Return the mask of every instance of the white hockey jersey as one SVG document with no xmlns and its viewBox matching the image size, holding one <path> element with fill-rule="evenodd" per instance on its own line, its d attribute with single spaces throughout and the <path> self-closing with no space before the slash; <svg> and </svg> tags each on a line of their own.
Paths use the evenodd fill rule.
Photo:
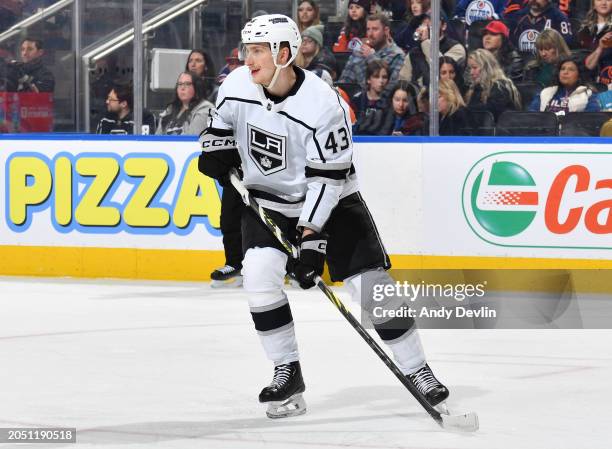
<svg viewBox="0 0 612 449">
<path fill-rule="evenodd" d="M 352 162 L 352 137 L 349 107 L 333 89 L 315 75 L 296 67 L 297 83 L 286 98 L 273 100 L 266 97 L 263 87 L 252 82 L 248 67 L 243 66 L 229 74 L 219 89 L 216 110 L 212 115 L 210 125 L 200 137 L 203 151 L 222 151 L 235 147 L 219 137 L 227 136 L 232 130 L 241 159 L 244 176 L 243 183 L 262 206 L 280 212 L 289 217 L 299 217 L 298 225 L 320 231 L 340 199 L 359 190 Z"/>
</svg>

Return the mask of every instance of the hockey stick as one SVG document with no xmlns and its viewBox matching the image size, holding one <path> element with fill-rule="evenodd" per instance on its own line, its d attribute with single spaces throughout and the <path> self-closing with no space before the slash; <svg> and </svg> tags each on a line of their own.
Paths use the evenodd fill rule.
<svg viewBox="0 0 612 449">
<path fill-rule="evenodd" d="M 436 422 L 442 427 L 449 430 L 474 431 L 478 430 L 478 416 L 473 412 L 455 415 L 442 414 L 431 405 L 416 387 L 402 372 L 345 306 L 331 288 L 327 286 L 320 276 L 316 276 L 315 283 L 319 288 L 336 307 L 344 317 L 392 372 Z M 230 176 L 231 182 L 242 197 L 246 205 L 250 207 L 261 219 L 265 225 L 275 236 L 290 257 L 298 260 L 299 254 L 298 249 L 291 243 L 272 219 L 249 193 L 240 180 L 236 170 L 232 169 Z"/>
</svg>

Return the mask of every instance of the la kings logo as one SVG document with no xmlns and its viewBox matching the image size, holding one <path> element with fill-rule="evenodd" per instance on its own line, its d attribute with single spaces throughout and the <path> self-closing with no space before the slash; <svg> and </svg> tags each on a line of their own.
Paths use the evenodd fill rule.
<svg viewBox="0 0 612 449">
<path fill-rule="evenodd" d="M 269 175 L 286 169 L 286 137 L 274 134 L 268 131 L 263 130 L 248 123 L 247 130 L 248 130 L 249 154 L 251 158 L 260 171 L 265 175 Z"/>
</svg>

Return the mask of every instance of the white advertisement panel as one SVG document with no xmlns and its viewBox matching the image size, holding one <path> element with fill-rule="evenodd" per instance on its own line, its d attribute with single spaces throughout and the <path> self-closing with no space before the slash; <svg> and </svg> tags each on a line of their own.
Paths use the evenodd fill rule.
<svg viewBox="0 0 612 449">
<path fill-rule="evenodd" d="M 363 194 L 371 208 L 389 253 L 396 254 L 461 256 L 524 257 L 575 259 L 612 259 L 612 145 L 604 139 L 561 139 L 557 140 L 531 139 L 424 139 L 421 144 L 413 141 L 389 144 L 385 138 L 360 139 L 356 159 Z"/>
<path fill-rule="evenodd" d="M 76 140 L 58 137 L 54 140 L 2 140 L 0 154 L 3 179 L 0 185 L 1 210 L 0 245 L 126 248 L 183 249 L 222 249 L 219 226 L 221 188 L 216 182 L 202 175 L 197 168 L 197 158 L 200 153 L 198 143 L 193 139 L 160 140 L 153 138 L 142 140 L 115 138 L 105 141 L 95 135 Z"/>
</svg>

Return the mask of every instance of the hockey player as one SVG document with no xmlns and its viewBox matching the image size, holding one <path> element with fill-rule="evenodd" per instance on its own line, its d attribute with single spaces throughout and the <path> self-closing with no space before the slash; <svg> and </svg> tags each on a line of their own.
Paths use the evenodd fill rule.
<svg viewBox="0 0 612 449">
<path fill-rule="evenodd" d="M 393 283 L 386 271 L 391 265 L 371 216 L 358 190 L 356 174 L 352 164 L 352 137 L 348 106 L 333 89 L 315 75 L 292 64 L 302 41 L 296 24 L 286 16 L 274 14 L 257 17 L 247 23 L 242 31 L 242 42 L 245 48 L 245 66 L 229 74 L 219 90 L 216 109 L 209 126 L 200 137 L 203 150 L 198 166 L 204 174 L 218 179 L 226 177 L 230 168 L 241 165 L 244 185 L 286 235 L 293 235 L 300 248 L 300 257 L 293 270 L 302 289 L 314 287 L 314 278 L 322 273 L 326 257 L 333 280 L 344 280 L 355 299 L 372 290 L 374 285 Z M 291 310 L 283 287 L 287 257 L 278 241 L 248 207 L 242 217 L 243 250 L 243 281 L 253 321 L 267 357 L 275 364 L 272 382 L 260 392 L 259 401 L 268 404 L 267 416 L 273 418 L 297 415 L 307 411 L 302 394 L 305 390 Z M 374 320 L 375 329 L 391 350 L 399 367 L 434 406 L 448 398 L 449 392 L 435 377 L 427 364 L 414 323 L 411 319 L 401 330 Z M 362 306 L 369 312 L 373 307 L 371 295 L 365 294 Z"/>
</svg>

